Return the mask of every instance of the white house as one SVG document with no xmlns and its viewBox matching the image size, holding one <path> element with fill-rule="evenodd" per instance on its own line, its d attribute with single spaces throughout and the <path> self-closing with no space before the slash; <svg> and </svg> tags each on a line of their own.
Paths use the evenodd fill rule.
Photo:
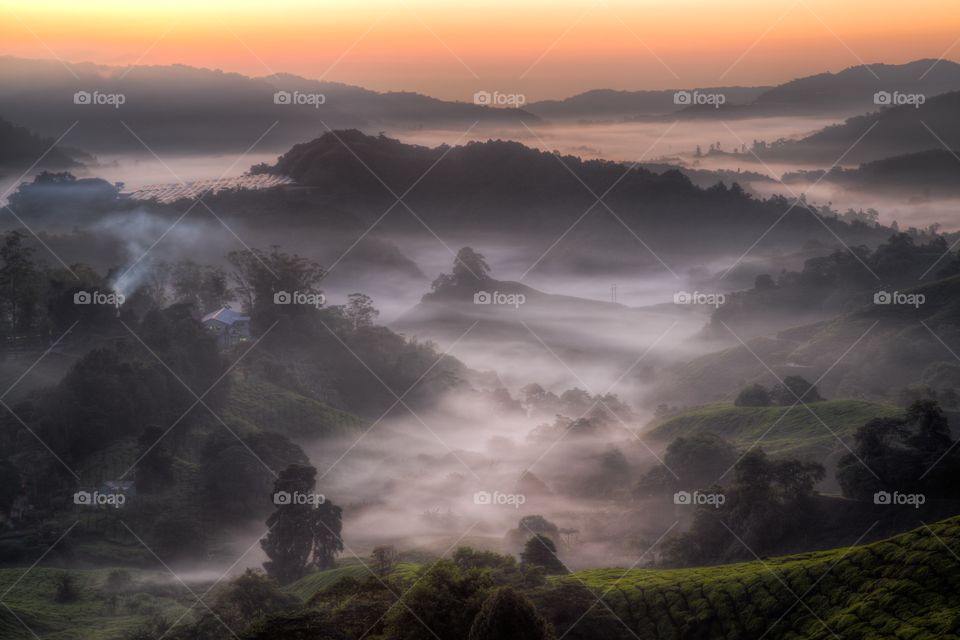
<svg viewBox="0 0 960 640">
<path fill-rule="evenodd" d="M 216 311 L 208 314 L 202 318 L 202 322 L 206 329 L 217 336 L 218 345 L 222 348 L 233 346 L 250 338 L 250 318 L 227 307 L 224 307 Z"/>
</svg>

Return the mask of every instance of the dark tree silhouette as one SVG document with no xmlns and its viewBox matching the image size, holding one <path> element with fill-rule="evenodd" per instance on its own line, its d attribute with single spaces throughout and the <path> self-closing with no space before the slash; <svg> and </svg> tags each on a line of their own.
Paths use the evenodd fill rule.
<svg viewBox="0 0 960 640">
<path fill-rule="evenodd" d="M 763 386 L 759 384 L 753 384 L 742 389 L 739 393 L 734 402 L 735 406 L 746 407 L 764 407 L 771 405 L 771 396 L 769 391 Z"/>
<path fill-rule="evenodd" d="M 536 610 L 533 604 L 526 598 L 509 587 L 502 587 L 485 601 L 470 630 L 469 640 L 553 640 L 555 635 L 551 627 Z"/>
<path fill-rule="evenodd" d="M 551 539 L 541 534 L 537 534 L 528 540 L 521 555 L 521 559 L 524 564 L 530 564 L 543 567 L 547 574 L 563 574 L 569 572 L 558 557 L 556 546 Z"/>
<path fill-rule="evenodd" d="M 442 274 L 432 282 L 433 292 L 452 286 L 470 286 L 490 280 L 489 273 L 491 269 L 484 256 L 469 247 L 465 247 L 459 250 L 455 258 L 451 274 Z"/>
<path fill-rule="evenodd" d="M 305 575 L 310 568 L 328 569 L 333 567 L 335 556 L 344 549 L 341 536 L 342 522 L 342 510 L 327 500 L 320 504 L 296 501 L 295 495 L 309 495 L 315 487 L 316 468 L 305 465 L 291 465 L 276 479 L 274 495 L 288 495 L 266 521 L 271 532 L 260 543 L 270 560 L 263 564 L 268 574 L 280 584 L 287 584 Z"/>
<path fill-rule="evenodd" d="M 807 403 L 819 401 L 823 400 L 815 386 L 800 376 L 787 376 L 782 382 L 775 385 L 771 392 L 771 397 L 778 405 L 789 406 L 800 401 Z"/>
</svg>

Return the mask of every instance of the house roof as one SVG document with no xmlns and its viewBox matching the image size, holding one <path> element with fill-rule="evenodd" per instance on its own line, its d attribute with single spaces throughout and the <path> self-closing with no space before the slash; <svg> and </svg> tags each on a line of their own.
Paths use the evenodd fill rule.
<svg viewBox="0 0 960 640">
<path fill-rule="evenodd" d="M 239 321 L 248 321 L 249 317 L 235 311 L 226 307 L 224 307 L 216 311 L 208 314 L 201 319 L 204 322 L 215 320 L 227 325 L 231 325 Z"/>
</svg>

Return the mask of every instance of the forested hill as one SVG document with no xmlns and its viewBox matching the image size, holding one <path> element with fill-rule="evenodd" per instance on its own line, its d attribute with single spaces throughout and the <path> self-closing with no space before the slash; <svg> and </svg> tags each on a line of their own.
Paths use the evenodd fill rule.
<svg viewBox="0 0 960 640">
<path fill-rule="evenodd" d="M 584 252 L 578 245 L 605 246 L 608 256 L 624 251 L 637 256 L 636 234 L 660 251 L 743 252 L 745 238 L 759 236 L 783 216 L 765 238 L 769 243 L 784 242 L 796 247 L 811 239 L 833 245 L 838 235 L 853 244 L 873 244 L 890 236 L 890 230 L 878 225 L 851 225 L 828 216 L 824 221 L 831 231 L 815 218 L 820 213 L 777 196 L 763 201 L 751 197 L 736 183 L 700 188 L 676 169 L 659 173 L 613 161 L 589 160 L 543 151 L 517 142 L 497 140 L 431 148 L 411 145 L 383 136 L 369 136 L 355 130 L 330 132 L 309 142 L 294 146 L 273 166 L 260 165 L 253 170 L 284 174 L 323 195 L 325 203 L 356 213 L 372 223 L 391 205 L 395 205 L 377 228 L 423 233 L 423 223 L 440 233 L 503 232 L 517 234 L 518 241 L 557 237 L 565 229 L 574 227 L 557 252 Z M 402 195 L 404 205 L 396 205 L 396 198 Z"/>
<path fill-rule="evenodd" d="M 51 148 L 54 144 L 54 140 L 37 135 L 28 129 L 14 124 L 0 117 L 0 174 L 6 170 L 25 170 L 36 161 L 41 168 L 56 169 L 77 168 L 83 165 L 70 153 L 58 147 Z"/>
</svg>

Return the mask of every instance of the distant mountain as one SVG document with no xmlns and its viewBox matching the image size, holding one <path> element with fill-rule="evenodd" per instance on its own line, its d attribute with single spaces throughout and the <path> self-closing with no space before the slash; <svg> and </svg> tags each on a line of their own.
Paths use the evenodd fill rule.
<svg viewBox="0 0 960 640">
<path fill-rule="evenodd" d="M 960 90 L 928 98 L 919 107 L 909 104 L 882 108 L 872 113 L 851 118 L 840 124 L 828 127 L 799 140 L 783 140 L 755 150 L 763 160 L 790 160 L 794 162 L 817 162 L 829 165 L 843 157 L 843 164 L 870 162 L 894 156 L 936 149 L 959 149 L 960 143 Z"/>
<path fill-rule="evenodd" d="M 856 169 L 835 168 L 828 173 L 822 170 L 793 172 L 783 175 L 783 181 L 789 184 L 808 184 L 819 181 L 825 184 L 832 184 L 853 190 L 894 195 L 916 201 L 939 197 L 955 197 L 960 195 L 960 181 L 957 176 L 960 169 L 960 152 L 941 148 L 896 156 L 862 164 Z"/>
<path fill-rule="evenodd" d="M 120 123 L 120 119 L 153 149 L 186 152 L 245 150 L 275 122 L 278 123 L 257 149 L 280 149 L 326 130 L 324 123 L 331 128 L 355 127 L 367 129 L 455 126 L 464 130 L 476 121 L 491 123 L 537 121 L 536 116 L 517 109 L 499 109 L 462 102 L 448 102 L 406 91 L 382 93 L 340 83 L 311 80 L 288 74 L 259 78 L 182 65 L 115 67 L 85 63 L 68 65 L 76 79 L 57 62 L 0 57 L 0 113 L 45 135 L 58 136 L 77 120 L 81 122 L 70 135 L 70 141 L 93 151 L 144 151 L 141 143 Z M 114 94 L 122 95 L 122 105 L 109 101 Z M 75 104 L 75 93 L 84 91 L 78 99 L 84 104 Z"/>
<path fill-rule="evenodd" d="M 83 166 L 79 160 L 84 154 L 57 146 L 52 149 L 55 139 L 41 137 L 27 129 L 0 118 L 0 175 L 22 171 L 37 163 L 37 168 L 57 170 L 79 168 Z"/>
<path fill-rule="evenodd" d="M 589 91 L 561 100 L 545 100 L 527 104 L 524 109 L 546 120 L 620 120 L 641 116 L 652 116 L 668 114 L 676 111 L 680 108 L 675 100 L 676 90 L 624 91 L 599 89 Z M 704 93 L 723 93 L 731 104 L 742 105 L 750 103 L 770 87 L 719 87 L 698 89 Z"/>
<path fill-rule="evenodd" d="M 680 118 L 725 119 L 755 117 L 818 115 L 851 116 L 877 110 L 874 95 L 880 92 L 907 94 L 922 94 L 928 99 L 944 93 L 960 90 L 960 64 L 947 60 L 938 61 L 925 59 L 899 65 L 877 64 L 854 66 L 834 74 L 828 72 L 797 79 L 763 91 L 747 104 L 728 94 L 726 103 L 717 108 L 711 105 L 693 105 L 677 111 L 673 115 Z"/>
<path fill-rule="evenodd" d="M 546 120 L 602 121 L 635 119 L 642 120 L 665 116 L 684 119 L 717 119 L 809 115 L 830 115 L 844 117 L 875 110 L 874 94 L 882 91 L 906 94 L 921 93 L 929 97 L 960 89 L 960 64 L 947 60 L 923 59 L 900 65 L 878 64 L 853 66 L 836 73 L 827 72 L 800 78 L 775 86 L 689 88 L 647 91 L 621 91 L 606 89 L 591 90 L 562 100 L 545 100 L 527 104 L 526 110 Z M 723 94 L 725 102 L 719 107 L 709 104 L 682 106 L 674 99 L 678 91 L 705 94 Z"/>
</svg>

